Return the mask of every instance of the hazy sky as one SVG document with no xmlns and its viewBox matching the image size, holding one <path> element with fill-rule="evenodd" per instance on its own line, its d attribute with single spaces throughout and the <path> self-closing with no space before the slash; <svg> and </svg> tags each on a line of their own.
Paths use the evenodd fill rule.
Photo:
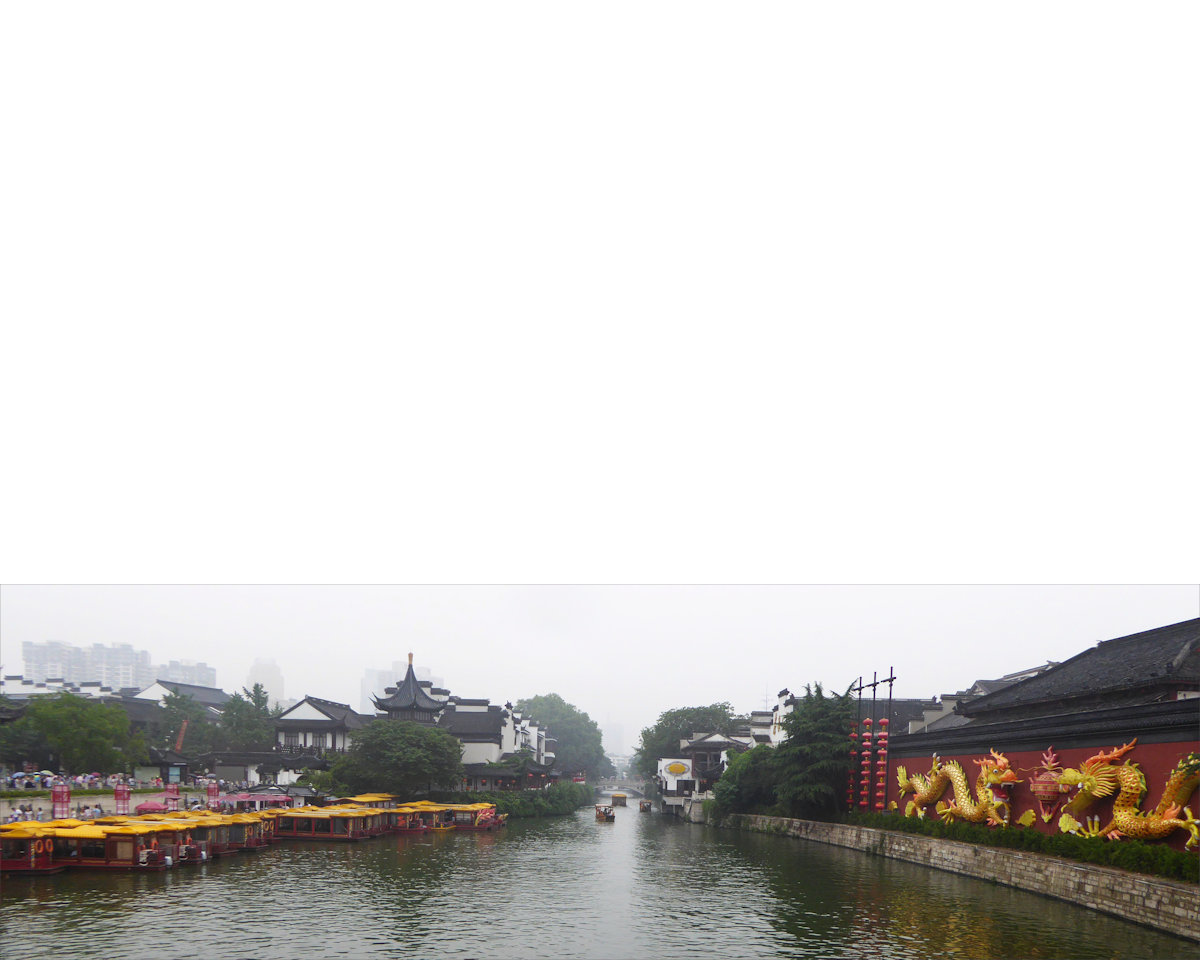
<svg viewBox="0 0 1200 960">
<path fill-rule="evenodd" d="M 414 655 L 414 663 L 443 679 L 453 694 L 501 702 L 554 691 L 621 736 L 609 748 L 629 748 L 662 710 L 728 700 L 739 712 L 762 708 L 784 686 L 796 691 L 812 680 L 840 690 L 860 675 L 896 669 L 896 697 L 929 697 L 1050 660 L 1064 660 L 1103 640 L 1200 615 L 1200 589 L 1194 586 L 6 586 L 0 589 L 0 629 L 5 673 L 19 672 L 21 642 L 55 640 L 77 644 L 127 642 L 150 651 L 155 662 L 184 658 L 214 665 L 219 686 L 231 692 L 242 685 L 255 658 L 274 658 L 283 669 L 287 697 L 318 696 L 358 706 L 362 672 Z"/>
</svg>

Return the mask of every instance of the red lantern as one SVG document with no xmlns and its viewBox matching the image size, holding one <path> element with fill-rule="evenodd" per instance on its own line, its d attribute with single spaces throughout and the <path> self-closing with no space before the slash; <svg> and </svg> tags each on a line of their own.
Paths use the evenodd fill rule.
<svg viewBox="0 0 1200 960">
<path fill-rule="evenodd" d="M 70 806 L 71 790 L 69 786 L 65 784 L 54 784 L 51 789 L 53 813 L 55 820 L 70 817 Z"/>
</svg>

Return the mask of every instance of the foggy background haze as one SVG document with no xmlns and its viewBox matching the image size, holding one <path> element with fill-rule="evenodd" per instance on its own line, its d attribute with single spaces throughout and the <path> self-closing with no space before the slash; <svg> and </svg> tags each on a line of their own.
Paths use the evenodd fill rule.
<svg viewBox="0 0 1200 960">
<path fill-rule="evenodd" d="M 1052 660 L 1064 661 L 1100 641 L 1200 615 L 1200 589 L 1193 586 L 6 586 L 0 587 L 0 630 L 5 674 L 17 673 L 22 642 L 56 640 L 79 645 L 125 643 L 150 651 L 154 663 L 175 659 L 199 660 L 217 669 L 217 685 L 229 692 L 242 688 L 256 660 L 274 659 L 283 673 L 287 699 L 311 695 L 361 707 L 360 686 L 365 669 L 385 669 L 413 652 L 415 666 L 442 680 L 453 695 L 503 701 L 556 692 L 605 728 L 607 750 L 627 753 L 663 710 L 728 700 L 738 713 L 771 707 L 782 687 L 799 693 L 811 681 L 840 692 L 861 675 L 896 673 L 895 697 L 930 698 Z"/>
</svg>

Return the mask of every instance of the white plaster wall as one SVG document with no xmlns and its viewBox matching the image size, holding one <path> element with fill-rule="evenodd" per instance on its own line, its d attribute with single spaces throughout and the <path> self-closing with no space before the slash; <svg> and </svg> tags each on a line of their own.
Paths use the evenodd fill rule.
<svg viewBox="0 0 1200 960">
<path fill-rule="evenodd" d="M 490 762 L 498 762 L 501 754 L 500 747 L 493 743 L 464 743 L 462 747 L 462 760 L 464 764 Z"/>
</svg>

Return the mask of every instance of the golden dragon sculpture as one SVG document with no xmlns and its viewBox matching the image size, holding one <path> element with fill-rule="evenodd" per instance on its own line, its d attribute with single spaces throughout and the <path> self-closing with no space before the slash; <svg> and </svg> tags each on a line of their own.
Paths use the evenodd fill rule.
<svg viewBox="0 0 1200 960">
<path fill-rule="evenodd" d="M 930 773 L 908 775 L 905 766 L 897 766 L 900 795 L 912 791 L 915 797 L 906 805 L 906 816 L 926 816 L 925 807 L 939 798 L 948 786 L 953 786 L 954 798 L 947 803 L 937 803 L 936 811 L 946 821 L 957 819 L 978 823 L 984 821 L 997 826 L 1007 826 L 1010 808 L 1007 797 L 996 791 L 1003 791 L 1020 781 L 1003 754 L 990 750 L 991 755 L 974 761 L 980 768 L 975 785 L 975 796 L 971 794 L 965 772 L 956 760 L 943 765 L 935 754 Z"/>
<path fill-rule="evenodd" d="M 1118 839 L 1128 837 L 1150 840 L 1167 838 L 1175 829 L 1185 829 L 1190 834 L 1186 849 L 1200 847 L 1200 824 L 1185 804 L 1200 782 L 1200 754 L 1192 753 L 1180 760 L 1167 779 L 1161 799 L 1154 810 L 1144 812 L 1139 809 L 1147 790 L 1146 780 L 1138 765 L 1128 760 L 1116 767 L 1115 761 L 1124 757 L 1136 744 L 1136 738 L 1118 748 L 1101 752 L 1086 760 L 1077 768 L 1066 769 L 1058 777 L 1059 784 L 1078 787 L 1077 793 L 1066 806 L 1059 822 L 1060 831 Z M 1116 792 L 1110 822 L 1099 827 L 1099 819 L 1087 826 L 1078 819 L 1098 799 L 1109 796 Z"/>
</svg>

